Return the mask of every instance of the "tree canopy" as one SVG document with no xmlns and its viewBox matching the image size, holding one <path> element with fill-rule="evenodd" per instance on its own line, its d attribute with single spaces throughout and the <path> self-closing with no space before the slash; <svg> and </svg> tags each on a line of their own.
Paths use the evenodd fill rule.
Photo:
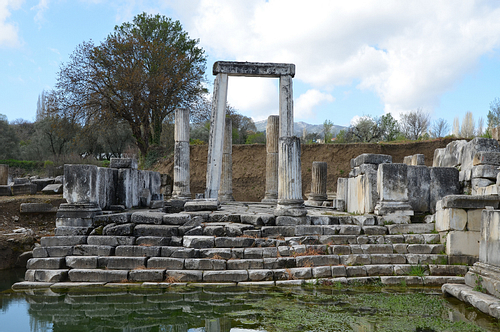
<svg viewBox="0 0 500 332">
<path fill-rule="evenodd" d="M 160 143 L 163 120 L 178 107 L 188 107 L 206 91 L 203 84 L 206 61 L 203 49 L 198 46 L 199 41 L 192 39 L 184 32 L 180 23 L 164 16 L 142 13 L 134 18 L 132 23 L 124 23 L 120 26 L 116 26 L 113 33 L 97 46 L 91 41 L 80 44 L 71 56 L 69 62 L 61 66 L 56 85 L 58 97 L 61 107 L 57 110 L 83 124 L 91 122 L 111 123 L 120 120 L 128 123 L 142 156 L 145 157 L 150 146 Z"/>
</svg>

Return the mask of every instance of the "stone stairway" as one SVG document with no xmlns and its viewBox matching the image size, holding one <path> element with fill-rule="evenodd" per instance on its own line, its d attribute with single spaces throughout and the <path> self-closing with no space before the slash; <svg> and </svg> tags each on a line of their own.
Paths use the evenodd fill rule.
<svg viewBox="0 0 500 332">
<path fill-rule="evenodd" d="M 377 225 L 377 219 L 369 216 L 331 215 L 325 210 L 310 214 L 301 225 L 287 225 L 286 220 L 276 218 L 258 206 L 249 212 L 245 205 L 235 211 L 165 213 L 160 210 L 107 214 L 95 217 L 93 227 L 57 227 L 56 236 L 42 238 L 41 245 L 33 249 L 33 258 L 27 262 L 26 282 L 16 284 L 14 288 L 25 288 L 49 286 L 54 283 L 125 283 L 132 282 L 155 283 L 201 282 L 208 283 L 237 283 L 241 285 L 265 284 L 300 284 L 304 282 L 332 282 L 351 283 L 378 282 L 389 285 L 441 285 L 445 283 L 462 283 L 468 268 L 460 257 L 447 256 L 439 235 L 434 230 L 434 224 L 409 224 Z"/>
</svg>

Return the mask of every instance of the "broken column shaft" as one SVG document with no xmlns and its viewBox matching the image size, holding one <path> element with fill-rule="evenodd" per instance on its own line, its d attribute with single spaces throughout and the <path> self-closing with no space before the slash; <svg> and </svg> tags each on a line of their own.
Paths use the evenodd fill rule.
<svg viewBox="0 0 500 332">
<path fill-rule="evenodd" d="M 175 123 L 174 138 L 175 142 L 174 153 L 174 177 L 172 194 L 172 198 L 177 199 L 191 199 L 190 186 L 190 154 L 189 137 L 190 133 L 189 122 L 189 110 L 185 108 L 177 108 L 175 111 Z"/>
<path fill-rule="evenodd" d="M 311 192 L 308 200 L 306 204 L 308 205 L 321 206 L 323 202 L 327 199 L 327 162 L 322 162 L 314 161 L 312 165 L 312 173 Z"/>
<path fill-rule="evenodd" d="M 301 166 L 301 155 L 300 138 L 292 136 L 294 137 L 279 137 L 279 159 L 278 172 L 279 176 L 278 187 L 278 199 L 275 214 L 279 216 L 291 216 L 298 217 L 305 216 L 307 212 L 304 207 L 302 195 Z"/>
<path fill-rule="evenodd" d="M 266 187 L 265 196 L 262 202 L 271 203 L 276 203 L 278 196 L 278 164 L 279 158 L 278 154 L 279 132 L 279 116 L 271 115 L 268 119 L 266 130 Z"/>
<path fill-rule="evenodd" d="M 219 192 L 219 201 L 223 202 L 234 201 L 232 186 L 232 119 L 226 116 L 225 121 L 224 146 L 223 147 L 222 170 L 220 187 Z"/>
</svg>

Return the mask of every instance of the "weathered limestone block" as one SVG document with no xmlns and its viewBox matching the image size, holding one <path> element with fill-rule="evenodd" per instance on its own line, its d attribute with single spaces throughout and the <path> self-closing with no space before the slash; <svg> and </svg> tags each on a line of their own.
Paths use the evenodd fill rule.
<svg viewBox="0 0 500 332">
<path fill-rule="evenodd" d="M 190 221 L 191 220 L 191 216 L 190 214 L 182 213 L 177 213 L 175 214 L 165 214 L 164 213 L 162 223 L 168 225 L 184 225 Z"/>
<path fill-rule="evenodd" d="M 226 262 L 225 260 L 217 259 L 185 259 L 184 263 L 185 269 L 190 270 L 225 270 L 226 268 Z"/>
<path fill-rule="evenodd" d="M 254 281 L 268 281 L 273 280 L 273 271 L 271 270 L 266 270 L 249 270 L 248 273 L 249 280 Z"/>
<path fill-rule="evenodd" d="M 490 180 L 491 179 L 479 178 L 472 178 L 471 183 L 472 191 L 472 195 L 476 195 L 478 192 L 479 188 L 483 188 L 496 184 L 496 181 Z"/>
<path fill-rule="evenodd" d="M 98 246 L 111 246 L 115 247 L 119 245 L 131 245 L 135 244 L 135 237 L 131 236 L 88 236 L 87 240 L 87 244 L 89 245 Z"/>
<path fill-rule="evenodd" d="M 461 164 L 463 169 L 467 169 L 471 168 L 474 164 L 474 160 L 477 153 L 493 152 L 496 153 L 500 152 L 500 148 L 499 144 L 497 140 L 485 138 L 477 137 L 472 140 L 468 142 L 463 151 Z M 483 162 L 481 157 L 477 159 L 482 163 L 486 163 L 486 158 Z M 500 162 L 500 153 L 497 158 L 497 161 Z M 492 157 L 491 162 L 496 158 L 491 155 L 490 158 Z"/>
<path fill-rule="evenodd" d="M 160 256 L 160 246 L 140 246 L 136 245 L 132 246 L 126 245 L 121 246 L 117 246 L 115 249 L 115 256 L 134 257 L 153 257 Z"/>
<path fill-rule="evenodd" d="M 66 256 L 65 258 L 66 262 L 66 266 L 73 269 L 96 269 L 98 266 L 98 257 L 96 256 Z"/>
<path fill-rule="evenodd" d="M 412 156 L 411 166 L 425 165 L 425 155 L 423 154 L 416 154 Z"/>
<path fill-rule="evenodd" d="M 483 209 L 489 206 L 494 208 L 499 208 L 500 200 L 498 196 L 493 196 L 489 195 L 485 196 L 457 195 L 450 195 L 443 198 L 441 204 L 442 208 L 452 208 L 475 209 Z"/>
<path fill-rule="evenodd" d="M 381 164 L 378 169 L 377 185 L 380 201 L 408 202 L 408 190 L 407 186 L 408 166 L 404 164 Z"/>
<path fill-rule="evenodd" d="M 7 185 L 8 183 L 9 166 L 5 164 L 0 164 L 0 186 Z"/>
<path fill-rule="evenodd" d="M 67 201 L 69 203 L 92 203 L 99 204 L 99 191 L 98 186 L 99 180 L 98 167 L 94 165 L 82 165 L 66 164 L 64 167 L 64 175 L 65 181 L 64 185 L 63 196 Z"/>
<path fill-rule="evenodd" d="M 428 167 L 424 166 L 408 166 L 407 182 L 408 196 L 409 203 L 412 208 L 416 212 L 425 212 L 430 211 L 430 186 L 431 182 L 430 175 L 430 171 Z"/>
<path fill-rule="evenodd" d="M 460 255 L 479 256 L 479 244 L 481 237 L 481 233 L 472 231 L 450 231 L 446 236 L 446 255 Z"/>
<path fill-rule="evenodd" d="M 436 231 L 440 232 L 452 230 L 465 231 L 466 229 L 468 217 L 467 211 L 463 209 L 453 208 L 445 208 L 447 209 L 438 210 L 436 214 L 436 222 L 435 227 Z"/>
<path fill-rule="evenodd" d="M 62 194 L 63 192 L 63 184 L 59 184 L 55 183 L 54 184 L 50 184 L 41 189 L 42 193 L 46 194 Z"/>
<path fill-rule="evenodd" d="M 168 269 L 165 273 L 165 279 L 174 282 L 201 282 L 203 279 L 203 271 L 189 270 L 172 270 Z"/>
<path fill-rule="evenodd" d="M 37 185 L 32 183 L 28 183 L 24 184 L 14 184 L 12 187 L 11 185 L 12 195 L 16 196 L 17 195 L 32 195 L 36 194 L 37 190 Z"/>
<path fill-rule="evenodd" d="M 129 272 L 128 279 L 132 282 L 138 282 L 151 281 L 151 282 L 155 281 L 160 282 L 164 280 L 165 274 L 165 270 L 163 269 L 147 269 L 142 270 L 133 270 Z"/>
<path fill-rule="evenodd" d="M 114 246 L 102 245 L 76 245 L 73 249 L 72 255 L 77 256 L 110 256 L 114 255 Z"/>
<path fill-rule="evenodd" d="M 147 259 L 146 257 L 98 257 L 98 267 L 111 269 L 118 270 L 125 270 L 142 269 L 146 267 L 146 263 Z"/>
<path fill-rule="evenodd" d="M 28 260 L 27 265 L 27 269 L 62 269 L 66 267 L 65 264 L 65 258 L 63 257 L 56 257 L 52 258 L 32 258 Z"/>
<path fill-rule="evenodd" d="M 337 202 L 337 210 L 344 212 L 346 210 L 348 203 L 348 183 L 349 179 L 347 178 L 338 178 L 337 181 L 337 194 L 336 198 Z M 341 202 L 340 204 L 338 203 Z"/>
<path fill-rule="evenodd" d="M 477 165 L 472 168 L 472 178 L 485 178 L 487 179 L 496 180 L 499 173 L 500 173 L 499 166 L 500 165 Z"/>
<path fill-rule="evenodd" d="M 194 199 L 196 200 L 189 201 L 184 204 L 184 209 L 186 212 L 207 211 L 215 211 L 219 210 L 220 206 L 218 201 L 215 199 Z"/>
<path fill-rule="evenodd" d="M 385 163 L 392 163 L 392 156 L 388 155 L 378 154 L 361 154 L 355 158 L 351 159 L 351 168 L 357 167 L 363 164 L 372 164 L 379 165 Z"/>
<path fill-rule="evenodd" d="M 430 170 L 430 179 L 431 177 L 430 186 L 430 209 L 431 213 L 436 213 L 436 202 L 440 200 L 444 197 L 450 195 L 456 195 L 460 193 L 459 172 L 456 168 L 450 167 L 431 167 Z"/>
<path fill-rule="evenodd" d="M 178 226 L 164 225 L 139 224 L 134 229 L 134 235 L 137 237 L 153 236 L 160 237 L 169 237 L 178 235 Z"/>
<path fill-rule="evenodd" d="M 73 282 L 120 282 L 128 280 L 128 271 L 124 270 L 113 270 L 91 269 L 71 269 L 68 273 L 69 280 Z"/>
<path fill-rule="evenodd" d="M 500 147 L 498 150 L 494 151 L 481 151 L 476 153 L 473 157 L 473 164 L 474 166 L 483 165 L 500 166 Z"/>
<path fill-rule="evenodd" d="M 23 213 L 53 213 L 57 212 L 57 208 L 52 205 L 48 203 L 21 203 L 20 206 L 20 212 Z"/>
<path fill-rule="evenodd" d="M 119 169 L 119 168 L 132 169 L 136 169 L 138 168 L 138 164 L 137 159 L 131 158 L 111 158 L 109 167 Z"/>
<path fill-rule="evenodd" d="M 118 225 L 114 224 L 110 224 L 104 227 L 102 233 L 103 235 L 114 236 L 128 236 L 133 235 L 135 224 L 133 223 L 129 223 L 127 224 L 122 224 Z"/>
<path fill-rule="evenodd" d="M 203 281 L 206 282 L 242 282 L 248 280 L 248 272 L 245 270 L 233 270 L 229 271 L 203 271 Z"/>
<path fill-rule="evenodd" d="M 25 278 L 26 281 L 41 282 L 49 282 L 53 283 L 66 281 L 68 277 L 68 269 L 59 269 L 51 270 L 38 269 L 34 270 L 27 270 Z"/>
<path fill-rule="evenodd" d="M 262 269 L 263 267 L 263 262 L 262 258 L 260 259 L 248 259 L 228 260 L 227 263 L 227 269 L 230 270 L 241 270 L 258 269 Z"/>
<path fill-rule="evenodd" d="M 207 248 L 213 248 L 215 245 L 215 237 L 213 236 L 184 236 L 183 239 L 183 246 L 187 248 L 194 248 L 198 249 Z"/>
<path fill-rule="evenodd" d="M 147 268 L 158 269 L 176 270 L 180 270 L 184 269 L 184 259 L 177 258 L 163 257 L 151 257 L 151 258 L 147 260 Z"/>
<path fill-rule="evenodd" d="M 483 209 L 472 209 L 467 211 L 467 230 L 472 231 L 477 231 L 477 232 L 481 231 L 481 223 L 482 213 Z"/>
<path fill-rule="evenodd" d="M 131 222 L 137 224 L 153 224 L 160 225 L 163 223 L 163 219 L 165 214 L 161 212 L 160 212 L 139 211 L 141 212 L 136 212 L 132 214 L 131 218 Z"/>
</svg>

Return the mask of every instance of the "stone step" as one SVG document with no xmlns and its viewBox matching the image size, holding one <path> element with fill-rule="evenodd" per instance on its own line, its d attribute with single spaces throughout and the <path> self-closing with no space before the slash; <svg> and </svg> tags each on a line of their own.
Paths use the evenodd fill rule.
<svg viewBox="0 0 500 332">
<path fill-rule="evenodd" d="M 238 251 L 201 251 L 203 256 L 211 258 L 196 258 L 192 257 L 184 258 L 180 255 L 174 257 L 98 256 L 76 256 L 35 258 L 29 259 L 26 267 L 30 270 L 90 269 L 134 270 L 139 269 L 200 270 L 241 270 L 276 269 L 304 267 L 344 266 L 349 267 L 355 265 L 357 270 L 364 270 L 363 266 L 373 265 L 378 266 L 386 265 L 397 266 L 404 265 L 423 266 L 422 273 L 427 269 L 431 275 L 448 275 L 452 270 L 454 274 L 461 274 L 467 271 L 467 266 L 451 265 L 454 269 L 447 267 L 448 261 L 448 256 L 439 254 L 417 254 L 413 253 L 401 254 L 339 254 L 322 255 L 314 254 L 310 251 L 300 255 L 280 257 L 278 251 L 268 252 L 269 257 L 259 256 L 254 251 L 244 252 L 252 247 Z M 169 247 L 157 248 L 162 252 L 164 248 L 169 251 Z M 391 271 L 389 275 L 399 274 L 395 271 Z"/>
<path fill-rule="evenodd" d="M 340 234 L 318 235 L 305 234 L 288 236 L 276 235 L 268 237 L 262 237 L 245 235 L 234 237 L 208 235 L 184 236 L 159 236 L 157 232 L 152 232 L 144 236 L 113 236 L 101 235 L 79 236 L 62 236 L 44 237 L 41 241 L 41 249 L 37 249 L 39 255 L 43 255 L 44 248 L 54 251 L 56 247 L 61 247 L 58 254 L 63 256 L 63 252 L 68 251 L 73 246 L 81 246 L 85 245 L 115 247 L 124 245 L 153 246 L 181 246 L 198 249 L 207 248 L 220 248 L 273 247 L 285 245 L 316 244 L 330 245 L 379 244 L 394 244 L 398 243 L 417 244 L 437 244 L 441 241 L 438 233 L 425 234 L 369 235 Z M 142 225 L 148 227 L 165 226 L 163 225 Z"/>
<path fill-rule="evenodd" d="M 226 269 L 209 268 L 202 262 L 207 260 L 194 261 L 191 269 L 142 268 L 129 270 L 117 269 L 97 269 L 93 268 L 83 269 L 58 269 L 54 270 L 40 269 L 29 269 L 26 273 L 26 281 L 35 282 L 62 282 L 66 281 L 77 282 L 142 282 L 146 281 L 153 282 L 228 282 L 261 281 L 337 278 L 342 277 L 348 278 L 371 277 L 386 278 L 385 284 L 401 284 L 403 279 L 408 285 L 423 284 L 427 278 L 433 281 L 456 277 L 463 278 L 463 274 L 467 272 L 467 267 L 462 267 L 442 265 L 417 266 L 411 265 L 381 265 L 347 266 L 340 265 L 328 266 L 310 266 L 264 269 Z"/>
<path fill-rule="evenodd" d="M 98 256 L 145 257 L 201 258 L 215 258 L 219 257 L 223 259 L 251 259 L 298 256 L 303 255 L 320 255 L 381 254 L 441 254 L 445 252 L 445 246 L 441 244 L 390 243 L 386 244 L 371 243 L 363 244 L 339 244 L 319 244 L 298 244 L 302 241 L 288 240 L 278 246 L 264 246 L 252 247 L 252 245 L 243 245 L 247 242 L 255 244 L 254 239 L 244 238 L 211 238 L 207 243 L 206 239 L 194 238 L 184 240 L 184 244 L 193 247 L 163 246 L 119 245 L 115 247 L 99 245 L 84 245 L 53 247 L 38 247 L 33 250 L 33 258 L 77 256 Z M 308 243 L 317 243 L 315 240 Z M 218 243 L 221 247 L 216 247 Z"/>
</svg>

